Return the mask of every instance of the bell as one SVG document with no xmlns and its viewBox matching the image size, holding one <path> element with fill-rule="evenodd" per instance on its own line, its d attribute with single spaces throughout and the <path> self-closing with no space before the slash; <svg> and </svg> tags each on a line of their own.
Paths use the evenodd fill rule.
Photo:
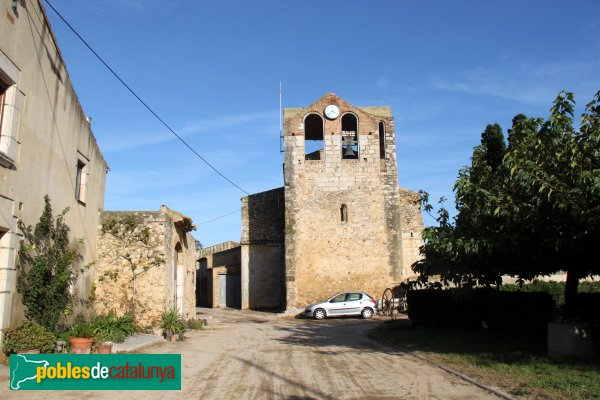
<svg viewBox="0 0 600 400">
<path fill-rule="evenodd" d="M 346 146 L 344 150 L 344 156 L 347 157 L 351 157 L 355 156 L 355 152 L 353 150 L 352 146 Z"/>
</svg>

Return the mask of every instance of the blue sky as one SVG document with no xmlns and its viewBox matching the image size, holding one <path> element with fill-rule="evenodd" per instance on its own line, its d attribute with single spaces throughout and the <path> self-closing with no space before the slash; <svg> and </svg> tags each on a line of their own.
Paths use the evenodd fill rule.
<svg viewBox="0 0 600 400">
<path fill-rule="evenodd" d="M 391 105 L 395 117 L 400 186 L 415 190 L 426 189 L 434 200 L 442 196 L 452 199 L 452 187 L 460 167 L 466 164 L 487 123 L 498 123 L 506 130 L 515 114 L 545 117 L 556 94 L 564 89 L 575 93 L 579 113 L 600 87 L 600 2 L 596 1 L 379 1 L 305 1 L 49 0 L 141 97 L 203 156 L 250 194 L 282 186 L 282 157 L 279 152 L 279 80 L 283 81 L 283 107 L 305 107 L 329 91 L 358 106 Z M 105 204 L 107 210 L 156 210 L 163 204 L 191 216 L 198 225 L 195 237 L 207 245 L 240 238 L 240 213 L 209 223 L 202 223 L 240 208 L 240 198 L 245 194 L 224 181 L 181 144 L 124 89 L 47 7 L 47 11 L 84 111 L 93 118 L 92 128 L 111 169 L 107 177 Z"/>
</svg>

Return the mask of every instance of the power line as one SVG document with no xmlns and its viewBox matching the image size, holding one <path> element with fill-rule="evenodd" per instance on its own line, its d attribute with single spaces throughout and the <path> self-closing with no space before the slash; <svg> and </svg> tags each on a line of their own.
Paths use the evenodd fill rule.
<svg viewBox="0 0 600 400">
<path fill-rule="evenodd" d="M 120 82 L 144 107 L 174 135 L 191 151 L 207 165 L 219 175 L 236 188 L 248 195 L 249 193 L 236 184 L 222 173 L 198 153 L 163 120 L 147 103 L 143 101 L 139 95 L 116 73 L 85 40 L 57 10 L 50 2 L 49 0 L 45 0 L 49 6 L 68 27 L 96 57 Z"/>
<path fill-rule="evenodd" d="M 236 210 L 218 217 L 213 219 L 196 224 L 198 226 L 210 223 L 211 222 L 215 221 L 233 214 L 237 213 L 241 211 L 241 209 L 237 209 L 239 210 Z"/>
</svg>

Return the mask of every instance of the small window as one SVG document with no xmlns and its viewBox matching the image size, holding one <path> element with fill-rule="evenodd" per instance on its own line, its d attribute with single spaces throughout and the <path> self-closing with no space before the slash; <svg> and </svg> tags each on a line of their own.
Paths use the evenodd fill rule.
<svg viewBox="0 0 600 400">
<path fill-rule="evenodd" d="M 348 222 L 348 215 L 347 206 L 344 204 L 341 205 L 340 210 L 341 222 Z"/>
<path fill-rule="evenodd" d="M 331 303 L 344 302 L 346 298 L 346 294 L 344 293 L 342 294 L 337 295 L 332 299 L 330 301 Z"/>
<path fill-rule="evenodd" d="M 348 293 L 347 296 L 346 301 L 354 301 L 361 300 L 362 298 L 362 294 L 358 293 Z"/>
<path fill-rule="evenodd" d="M 77 162 L 76 178 L 75 187 L 75 196 L 77 200 L 81 203 L 85 204 L 86 200 L 87 171 L 87 164 L 79 159 Z"/>
<path fill-rule="evenodd" d="M 23 110 L 24 100 L 25 94 L 15 86 L 17 81 L 19 83 L 20 71 L 4 53 L 0 50 L 0 157 L 0 165 L 5 168 L 11 168 L 15 167 L 18 160 L 20 144 L 17 137 L 21 111 Z"/>
<path fill-rule="evenodd" d="M 380 159 L 385 159 L 385 127 L 383 122 L 379 122 L 379 145 Z"/>
<path fill-rule="evenodd" d="M 309 114 L 304 121 L 305 135 L 304 133 L 305 143 L 305 160 L 320 160 L 324 146 L 324 141 L 323 143 L 324 136 L 323 119 L 318 114 Z"/>
<path fill-rule="evenodd" d="M 342 128 L 342 159 L 358 159 L 359 154 L 358 141 L 358 121 L 356 116 L 352 114 L 345 114 L 342 118 L 341 122 Z"/>
</svg>

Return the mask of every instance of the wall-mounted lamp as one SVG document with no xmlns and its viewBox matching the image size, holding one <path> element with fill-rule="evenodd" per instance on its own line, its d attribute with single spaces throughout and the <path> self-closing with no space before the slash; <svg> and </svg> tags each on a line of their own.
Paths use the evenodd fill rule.
<svg viewBox="0 0 600 400">
<path fill-rule="evenodd" d="M 17 12 L 18 2 L 18 0 L 12 0 L 12 8 L 15 13 Z"/>
</svg>

